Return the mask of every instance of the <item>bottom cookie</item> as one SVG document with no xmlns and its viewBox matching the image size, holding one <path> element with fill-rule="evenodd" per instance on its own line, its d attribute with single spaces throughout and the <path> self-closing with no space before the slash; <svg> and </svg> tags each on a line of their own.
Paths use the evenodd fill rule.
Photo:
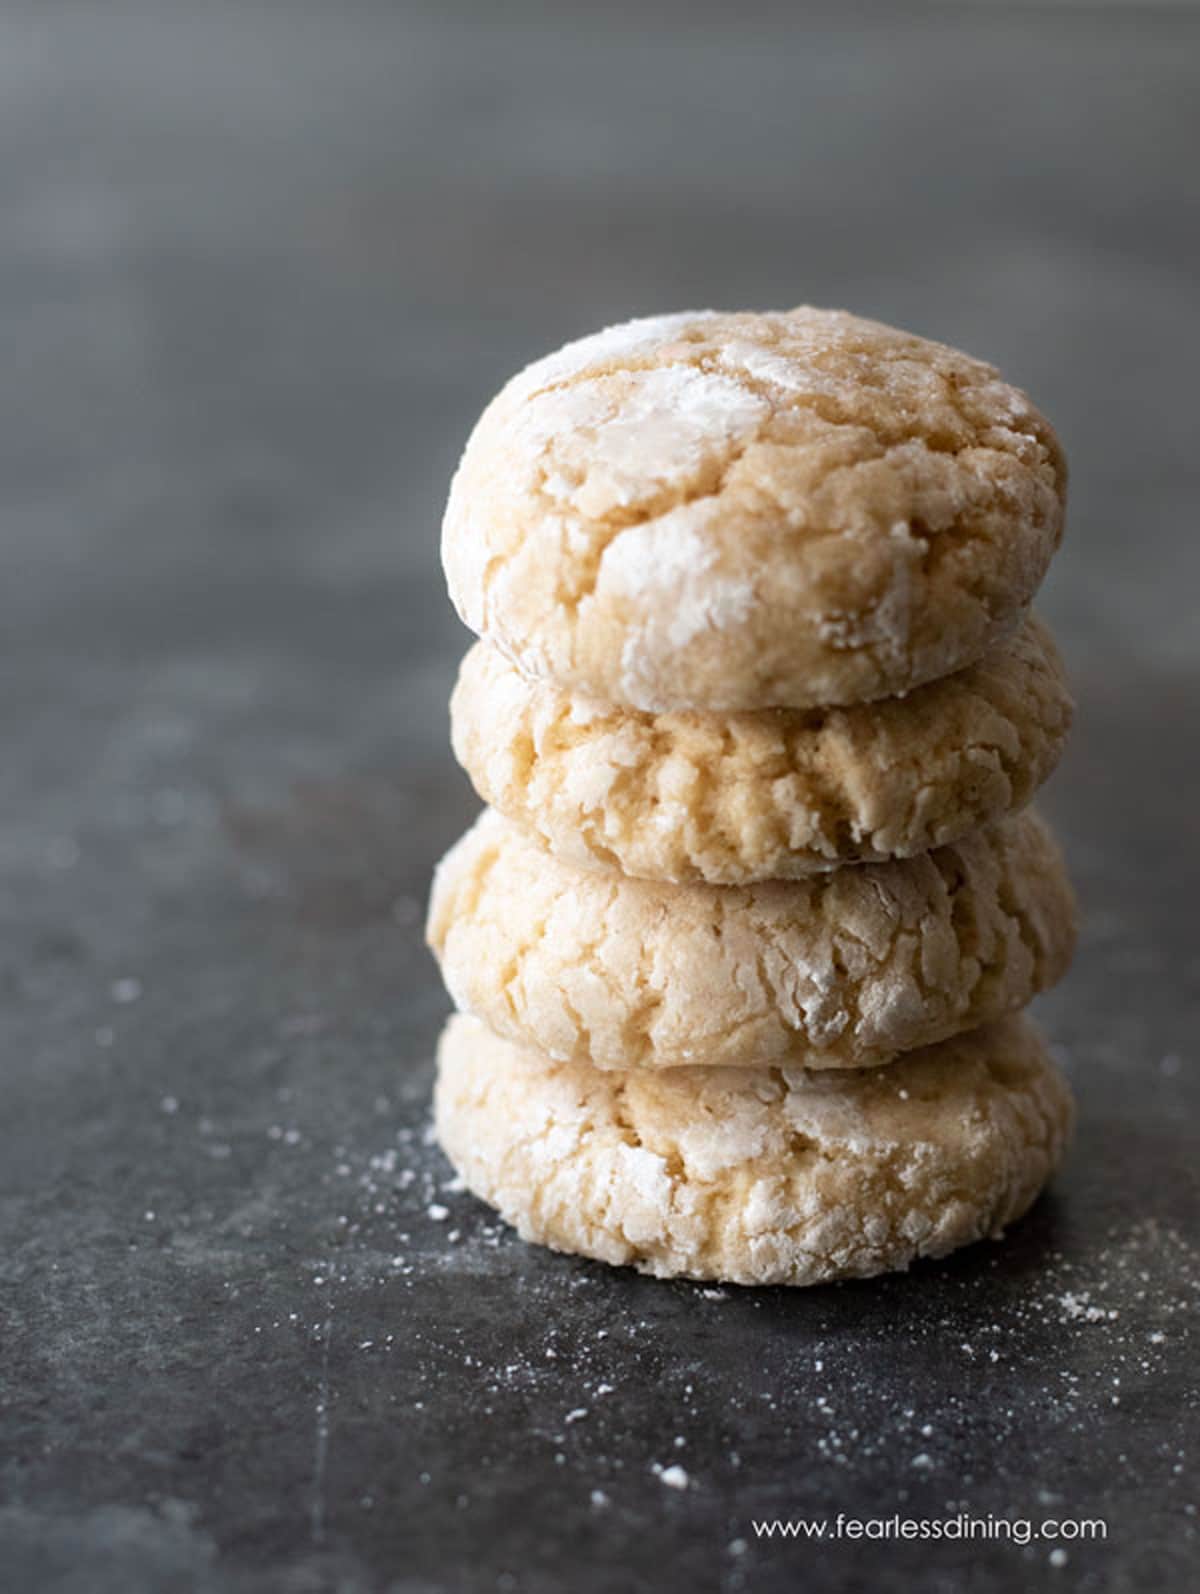
<svg viewBox="0 0 1200 1594">
<path fill-rule="evenodd" d="M 1017 1016 L 906 1055 L 888 1066 L 836 1075 L 793 1069 L 686 1068 L 615 1073 L 553 1060 L 499 1038 L 474 1018 L 455 1015 L 442 1033 L 435 1101 L 436 1128 L 443 1149 L 471 1190 L 498 1211 L 528 1241 L 654 1274 L 742 1284 L 812 1284 L 894 1270 L 997 1233 L 1029 1208 L 1061 1159 L 1074 1117 L 1070 1092 L 1030 1021 Z"/>
</svg>

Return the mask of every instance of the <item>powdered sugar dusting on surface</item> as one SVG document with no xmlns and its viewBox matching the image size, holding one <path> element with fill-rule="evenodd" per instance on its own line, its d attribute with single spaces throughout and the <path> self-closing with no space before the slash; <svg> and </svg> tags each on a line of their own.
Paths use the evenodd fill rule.
<svg viewBox="0 0 1200 1594">
<path fill-rule="evenodd" d="M 569 380 L 594 366 L 602 366 L 646 352 L 673 338 L 689 326 L 713 318 L 715 311 L 684 312 L 641 318 L 613 325 L 571 342 L 527 366 L 508 384 L 506 395 L 515 400 L 527 398 L 541 389 Z"/>
<path fill-rule="evenodd" d="M 494 1499 L 513 1450 L 480 1453 L 466 1477 L 441 1471 L 446 1449 L 429 1435 L 446 1410 L 471 1410 L 488 1433 L 512 1432 L 519 1455 L 560 1468 L 566 1497 L 625 1521 L 657 1486 L 674 1505 L 763 1482 L 753 1436 L 768 1426 L 771 1446 L 787 1444 L 830 1497 L 881 1464 L 906 1472 L 912 1489 L 937 1488 L 938 1511 L 978 1507 L 985 1480 L 959 1476 L 963 1455 L 984 1452 L 1024 1515 L 1106 1514 L 1099 1500 L 1063 1501 L 1064 1457 L 1091 1447 L 1127 1404 L 1149 1403 L 1124 1440 L 1137 1475 L 1190 1525 L 1186 1415 L 1161 1403 L 1171 1372 L 1193 1365 L 1200 1259 L 1192 1242 L 1170 1227 L 1146 1219 L 1072 1242 L 1070 1256 L 1058 1252 L 1034 1218 L 1021 1265 L 1006 1273 L 1005 1251 L 983 1245 L 953 1265 L 925 1267 L 918 1277 L 789 1297 L 731 1287 L 658 1285 L 528 1248 L 454 1177 L 417 1119 L 396 1128 L 395 1116 L 415 1113 L 428 1081 L 420 1069 L 404 1087 L 411 1104 L 381 1098 L 361 1139 L 338 1141 L 286 1091 L 279 1092 L 289 1129 L 264 1121 L 255 1156 L 324 1195 L 327 1245 L 310 1249 L 317 1229 L 295 1228 L 295 1310 L 251 1317 L 252 1331 L 264 1344 L 310 1338 L 315 1372 L 323 1366 L 333 1314 L 355 1327 L 311 1396 L 318 1437 L 313 1501 L 323 1502 L 322 1446 L 335 1461 L 354 1419 L 346 1394 L 365 1389 L 393 1402 L 404 1435 L 403 1462 L 422 1489 L 456 1493 L 465 1514 Z M 185 1097 L 163 1110 L 159 1088 L 148 1085 L 148 1101 L 174 1164 L 201 1159 L 212 1138 L 234 1138 L 233 1125 L 201 1117 Z M 467 1301 L 481 1282 L 524 1306 L 485 1333 L 477 1310 L 397 1310 L 404 1298 Z M 696 1372 L 722 1317 L 722 1334 L 744 1334 L 755 1355 L 730 1379 Z M 669 1426 L 630 1420 L 631 1405 L 652 1384 L 672 1413 Z M 251 1312 L 259 1281 L 250 1275 L 230 1280 L 231 1323 Z M 1037 1475 L 1027 1480 L 1006 1457 L 1020 1454 L 1032 1422 L 1042 1440 Z M 171 1195 L 154 1191 L 163 1227 L 179 1223 Z M 365 1493 L 386 1500 L 389 1479 L 364 1477 Z M 288 1032 L 290 1045 L 307 1043 L 308 1023 Z M 870 1303 L 878 1292 L 893 1306 L 891 1314 Z"/>
<path fill-rule="evenodd" d="M 679 1464 L 664 1465 L 656 1464 L 651 1469 L 663 1485 L 673 1489 L 682 1491 L 688 1489 L 690 1480 L 687 1471 Z"/>
<path fill-rule="evenodd" d="M 771 386 L 789 396 L 835 394 L 845 385 L 826 375 L 813 365 L 779 353 L 743 338 L 728 341 L 721 349 L 720 361 L 723 368 L 743 371 L 753 379 Z"/>
<path fill-rule="evenodd" d="M 724 1171 L 753 1163 L 763 1153 L 779 1127 L 773 1116 L 780 1106 L 776 1100 L 757 1102 L 745 1096 L 722 1096 L 714 1093 L 711 1111 L 697 1113 L 682 1125 L 677 1133 L 678 1149 L 689 1178 L 709 1181 L 719 1177 Z"/>
<path fill-rule="evenodd" d="M 522 668 L 653 712 L 691 702 L 713 707 L 755 707 L 765 690 L 781 703 L 848 702 L 904 690 L 976 659 L 1009 616 L 1000 595 L 982 603 L 978 579 L 945 620 L 925 624 L 936 588 L 957 588 L 973 561 L 944 561 L 926 574 L 916 525 L 960 531 L 990 570 L 1010 533 L 1029 555 L 1014 604 L 1026 598 L 1061 526 L 1062 504 L 1052 436 L 1021 395 L 1000 385 L 992 369 L 948 348 L 846 314 L 805 308 L 759 315 L 688 313 L 610 327 L 534 364 L 488 408 L 464 456 L 469 490 L 452 493 L 445 542 L 485 542 L 487 555 L 447 553 L 447 570 L 456 601 L 471 627 L 503 645 Z M 731 630 L 748 614 L 746 583 L 716 592 L 705 610 L 691 604 L 667 630 L 640 612 L 644 604 L 582 607 L 595 587 L 597 560 L 622 529 L 710 497 L 723 505 L 714 582 L 740 561 L 748 538 L 780 530 L 779 547 L 761 555 L 753 647 L 721 662 L 695 647 L 684 660 L 673 656 L 706 628 Z"/>
<path fill-rule="evenodd" d="M 713 547 L 701 534 L 696 515 L 688 505 L 622 532 L 609 545 L 602 556 L 597 586 L 599 591 L 637 597 L 678 592 L 692 578 L 707 573 L 715 559 Z"/>
<path fill-rule="evenodd" d="M 635 1205 L 652 1207 L 666 1213 L 671 1201 L 673 1183 L 667 1171 L 667 1165 L 664 1159 L 642 1147 L 623 1146 L 619 1148 L 618 1167 L 618 1178 L 626 1187 L 627 1194 Z"/>
<path fill-rule="evenodd" d="M 464 623 L 478 634 L 486 629 L 486 579 L 491 557 L 487 536 L 471 527 L 471 489 L 466 477 L 466 453 L 452 476 L 444 518 L 441 545 L 442 560 L 451 597 Z"/>
<path fill-rule="evenodd" d="M 596 589 L 600 596 L 620 595 L 637 600 L 643 623 L 631 629 L 622 649 L 623 679 L 630 701 L 652 712 L 666 705 L 659 702 L 652 662 L 666 647 L 678 650 L 706 631 L 728 632 L 747 621 L 758 601 L 753 583 L 745 577 L 721 574 L 715 570 L 716 554 L 709 530 L 715 512 L 710 502 L 689 503 L 619 534 L 602 555 Z"/>
<path fill-rule="evenodd" d="M 784 1102 L 788 1131 L 851 1153 L 862 1153 L 872 1149 L 881 1149 L 894 1143 L 893 1136 L 873 1131 L 871 1123 L 852 1091 L 842 1080 L 828 1082 L 810 1072 L 789 1069 L 784 1072 L 789 1083 Z"/>
<path fill-rule="evenodd" d="M 533 481 L 535 469 L 544 468 L 540 491 L 563 511 L 595 519 L 654 500 L 665 492 L 687 490 L 707 468 L 762 424 L 771 412 L 768 403 L 732 378 L 683 366 L 669 366 L 547 391 L 529 399 L 510 427 L 512 447 L 507 468 Z"/>
</svg>

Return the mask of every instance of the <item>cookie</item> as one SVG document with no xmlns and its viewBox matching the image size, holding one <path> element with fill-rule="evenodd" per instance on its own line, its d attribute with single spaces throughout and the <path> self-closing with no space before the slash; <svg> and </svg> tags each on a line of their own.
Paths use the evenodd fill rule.
<svg viewBox="0 0 1200 1594">
<path fill-rule="evenodd" d="M 482 1018 L 498 1033 L 557 1058 L 618 1070 L 713 1065 L 752 1067 L 782 1063 L 817 1069 L 869 1067 L 1020 1007 L 1064 974 L 1075 942 L 1073 899 L 1057 847 L 1032 811 L 914 859 L 851 867 L 808 879 L 734 887 L 647 882 L 575 867 L 555 859 L 538 839 L 488 810 L 438 865 L 427 932 L 455 1005 Z"/>
<path fill-rule="evenodd" d="M 974 662 L 1020 621 L 1062 536 L 1066 474 L 1063 453 L 1047 421 L 991 367 L 943 345 L 843 313 L 805 307 L 785 313 L 689 313 L 631 322 L 569 345 L 514 377 L 486 409 L 469 440 L 452 484 L 443 530 L 443 560 L 453 601 L 467 626 L 500 648 L 523 670 L 598 699 L 653 713 L 689 708 L 720 712 L 851 703 L 897 694 Z"/>
<path fill-rule="evenodd" d="M 542 837 L 560 859 L 650 879 L 738 884 L 764 879 L 798 877 L 850 863 L 911 856 L 949 842 L 1024 805 L 1056 765 L 1070 724 L 1072 706 L 1057 650 L 1046 628 L 1033 618 L 977 664 L 898 698 L 842 708 L 716 714 L 684 711 L 655 715 L 608 705 L 524 676 L 496 649 L 478 642 L 464 659 L 451 703 L 452 739 L 457 756 L 483 800 Z"/>
<path fill-rule="evenodd" d="M 470 1189 L 530 1241 L 652 1274 L 743 1284 L 812 1284 L 906 1268 L 916 1257 L 935 1257 L 1001 1230 L 1028 1209 L 1062 1158 L 1073 1116 L 1070 1093 L 1030 1021 L 1018 1016 L 911 1053 L 888 1068 L 833 1076 L 796 1069 L 735 1068 L 613 1073 L 548 1058 L 495 1036 L 477 1019 L 455 1015 L 442 1033 L 435 1101 L 436 1129 L 443 1149 Z"/>
</svg>

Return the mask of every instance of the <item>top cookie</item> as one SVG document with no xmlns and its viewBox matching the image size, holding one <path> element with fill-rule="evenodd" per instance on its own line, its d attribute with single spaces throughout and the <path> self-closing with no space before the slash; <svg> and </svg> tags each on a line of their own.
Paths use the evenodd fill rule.
<svg viewBox="0 0 1200 1594">
<path fill-rule="evenodd" d="M 689 313 L 634 321 L 568 345 L 512 379 L 480 417 L 455 475 L 443 527 L 443 558 L 452 599 L 466 624 L 501 648 L 523 671 L 650 713 L 689 708 L 721 711 L 845 704 L 903 692 L 973 662 L 1014 624 L 1032 597 L 1062 536 L 1066 472 L 1062 450 L 1046 420 L 991 367 L 948 347 L 841 312 L 804 307 L 784 313 Z"/>
</svg>

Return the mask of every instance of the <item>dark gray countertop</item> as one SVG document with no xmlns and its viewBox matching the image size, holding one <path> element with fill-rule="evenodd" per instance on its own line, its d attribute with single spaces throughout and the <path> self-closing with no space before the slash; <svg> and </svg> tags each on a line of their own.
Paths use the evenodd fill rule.
<svg viewBox="0 0 1200 1594">
<path fill-rule="evenodd" d="M 0 14 L 0 399 L 3 1089 L 0 1093 L 0 1586 L 25 1594 L 295 1594 L 502 1590 L 1194 1588 L 1197 1024 L 1200 1020 L 1196 374 L 1200 367 L 1200 11 L 1181 7 L 609 7 L 41 3 Z M 991 356 L 1059 422 L 1074 465 L 1071 533 L 1045 594 L 1081 700 L 1074 746 L 1048 794 L 1088 916 L 1075 973 L 1040 1009 L 1081 1098 L 1077 1147 L 1054 1191 L 1005 1242 L 880 1282 L 792 1294 L 661 1284 L 524 1248 L 461 1192 L 426 1134 L 432 1046 L 447 1005 L 419 932 L 430 866 L 475 808 L 448 751 L 444 704 L 464 638 L 443 598 L 435 541 L 445 483 L 473 415 L 509 370 L 564 338 L 626 315 L 688 305 L 782 305 L 841 302 Z M 1105 1517 L 1109 1540 L 1088 1546 L 1002 1543 L 759 1542 L 756 1517 L 944 1517 Z M 691 1485 L 666 1488 L 652 1469 L 679 1462 Z"/>
</svg>

